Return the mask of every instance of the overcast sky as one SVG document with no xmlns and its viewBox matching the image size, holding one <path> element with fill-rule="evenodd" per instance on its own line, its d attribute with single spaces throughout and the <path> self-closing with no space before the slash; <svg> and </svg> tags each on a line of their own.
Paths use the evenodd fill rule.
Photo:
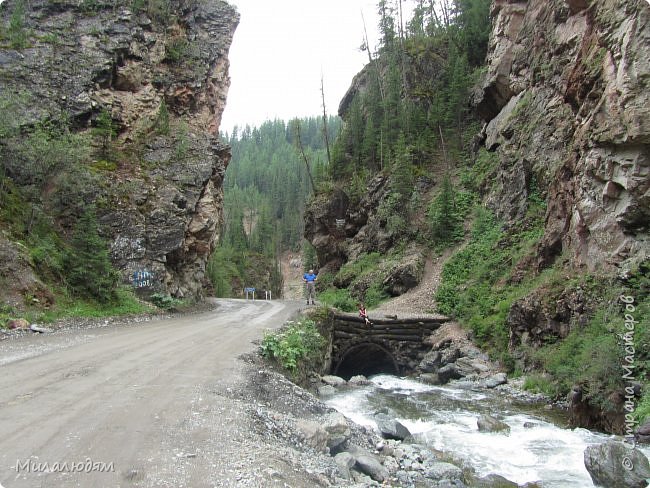
<svg viewBox="0 0 650 488">
<path fill-rule="evenodd" d="M 301 0 L 227 0 L 238 8 L 241 17 L 229 54 L 231 83 L 221 127 L 222 131 L 230 133 L 235 125 L 259 126 L 264 120 L 284 119 L 322 114 L 320 83 L 323 76 L 327 113 L 335 115 L 339 104 L 353 77 L 368 62 L 367 53 L 359 50 L 363 40 L 362 10 L 373 50 L 377 43 L 376 0 L 329 0 L 325 1 Z"/>
</svg>

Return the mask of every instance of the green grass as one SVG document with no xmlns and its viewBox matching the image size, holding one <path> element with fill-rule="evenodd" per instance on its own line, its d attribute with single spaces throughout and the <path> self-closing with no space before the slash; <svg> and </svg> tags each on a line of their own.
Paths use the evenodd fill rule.
<svg viewBox="0 0 650 488">
<path fill-rule="evenodd" d="M 534 244 L 542 237 L 542 228 L 535 222 L 511 234 L 506 234 L 501 228 L 500 224 L 488 210 L 478 208 L 474 221 L 469 242 L 452 256 L 443 268 L 440 285 L 435 296 L 438 312 L 457 318 L 474 332 L 476 338 L 480 344 L 493 350 L 494 355 L 510 361 L 507 348 L 509 331 L 505 321 L 513 302 L 526 295 L 537 284 L 535 279 L 516 284 L 505 284 L 517 262 L 532 250 Z M 538 276 L 537 281 L 544 279 Z"/>
<path fill-rule="evenodd" d="M 346 286 L 356 279 L 377 269 L 378 266 L 382 259 L 381 255 L 376 252 L 373 253 L 361 254 L 356 261 L 349 262 L 342 266 L 341 268 L 334 278 L 334 282 L 341 285 Z"/>
<path fill-rule="evenodd" d="M 625 283 L 610 277 L 587 274 L 579 270 L 569 270 L 560 258 L 555 266 L 538 273 L 531 273 L 528 266 L 524 267 L 525 274 L 513 281 L 514 271 L 521 272 L 517 265 L 531 255 L 541 236 L 543 204 L 533 198 L 524 224 L 508 232 L 503 231 L 497 221 L 486 211 L 479 212 L 474 223 L 471 239 L 445 264 L 436 297 L 438 311 L 453 316 L 473 331 L 477 342 L 513 372 L 518 366 L 510 354 L 508 315 L 515 302 L 534 293 L 540 302 L 540 308 L 553 312 L 561 300 L 577 299 L 582 310 L 571 312 L 568 335 L 564 337 L 552 335 L 542 338 L 543 344 L 539 349 L 521 347 L 527 362 L 538 370 L 527 378 L 525 388 L 561 398 L 576 385 L 580 386 L 588 402 L 606 412 L 619 408 L 611 402 L 611 393 L 623 390 L 626 384 L 622 377 L 626 351 L 623 342 L 625 306 L 619 299 L 621 294 L 634 297 L 634 316 L 637 321 L 634 333 L 634 357 L 636 381 L 644 385 L 642 396 L 636 399 L 636 418 L 641 420 L 650 414 L 648 379 L 650 372 L 650 263 L 642 263 Z"/>
<path fill-rule="evenodd" d="M 552 379 L 548 375 L 538 374 L 531 374 L 525 378 L 523 386 L 524 390 L 534 393 L 541 393 L 551 397 L 557 396 L 557 389 Z"/>
<path fill-rule="evenodd" d="M 650 391 L 646 385 L 646 389 L 641 399 L 637 405 L 633 415 L 640 424 L 644 423 L 645 421 L 650 419 Z"/>
<path fill-rule="evenodd" d="M 106 304 L 102 304 L 89 300 L 83 300 L 71 298 L 62 294 L 57 297 L 56 305 L 50 309 L 46 310 L 35 308 L 29 309 L 25 314 L 25 318 L 31 322 L 37 322 L 52 323 L 62 319 L 75 318 L 97 318 L 132 315 L 155 312 L 157 309 L 152 305 L 138 300 L 133 291 L 130 287 L 125 286 L 117 288 L 117 299 L 113 302 Z"/>
<path fill-rule="evenodd" d="M 336 275 L 326 274 L 319 276 L 318 285 L 320 290 L 318 297 L 320 301 L 330 306 L 346 312 L 356 311 L 358 301 L 363 301 L 370 310 L 391 297 L 384 288 L 383 283 L 391 264 L 399 260 L 404 252 L 400 246 L 391 255 L 384 257 L 377 252 L 361 254 L 355 261 L 348 262 L 340 269 Z"/>
<path fill-rule="evenodd" d="M 586 326 L 574 328 L 564 340 L 544 346 L 535 353 L 534 357 L 551 376 L 556 389 L 559 395 L 564 395 L 575 385 L 580 385 L 590 403 L 598 406 L 604 410 L 611 410 L 617 408 L 611 401 L 611 392 L 622 391 L 628 383 L 623 377 L 626 352 L 622 336 L 625 331 L 623 324 L 625 310 L 618 299 L 621 289 L 615 282 L 601 282 L 595 284 L 603 295 L 599 300 L 600 304 Z M 648 386 L 648 375 L 650 371 L 650 359 L 647 346 L 650 342 L 650 321 L 645 314 L 648 308 L 648 296 L 639 298 L 636 309 L 639 313 L 634 317 L 639 320 L 636 326 L 634 336 L 634 379 L 644 385 L 641 398 L 634 413 L 641 420 L 650 414 L 650 406 Z M 630 293 L 629 289 L 623 293 Z"/>
<path fill-rule="evenodd" d="M 350 296 L 348 289 L 341 289 L 332 287 L 323 291 L 318 294 L 318 298 L 321 302 L 345 312 L 352 312 L 356 310 L 356 306 L 357 300 Z"/>
<path fill-rule="evenodd" d="M 483 147 L 481 147 L 471 167 L 464 169 L 460 175 L 460 183 L 466 188 L 472 191 L 479 191 L 498 166 L 499 162 L 499 158 L 496 152 L 491 152 Z"/>
</svg>

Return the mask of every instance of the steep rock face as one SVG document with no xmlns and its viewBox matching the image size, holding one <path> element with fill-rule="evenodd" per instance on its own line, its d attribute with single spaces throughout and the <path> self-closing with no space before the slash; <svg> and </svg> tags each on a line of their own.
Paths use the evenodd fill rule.
<svg viewBox="0 0 650 488">
<path fill-rule="evenodd" d="M 17 117 L 24 132 L 42 121 L 67 119 L 78 133 L 91 133 L 103 112 L 108 112 L 117 135 L 111 143 L 112 156 L 103 156 L 115 163 L 108 171 L 95 170 L 97 161 L 89 161 L 97 187 L 77 197 L 97 206 L 102 232 L 108 239 L 113 260 L 127 282 L 143 270 L 153 274 L 152 289 L 180 296 L 196 296 L 201 294 L 206 261 L 216 242 L 222 216 L 222 180 L 230 157 L 229 148 L 218 142 L 217 135 L 229 85 L 227 53 L 240 15 L 224 1 L 172 0 L 168 2 L 147 2 L 138 10 L 131 1 L 91 2 L 33 0 L 27 3 L 23 23 L 29 42 L 15 50 L 5 44 L 0 50 L 0 92 L 14 94 L 24 101 Z M 14 12 L 18 1 L 7 0 L 0 7 L 0 15 L 5 26 Z M 17 179 L 20 171 L 8 165 L 8 175 Z M 50 176 L 50 187 L 57 184 L 55 174 Z M 66 228 L 64 215 L 60 224 Z"/>
<path fill-rule="evenodd" d="M 484 133 L 486 149 L 498 152 L 501 163 L 495 174 L 494 186 L 488 189 L 488 202 L 502 218 L 514 221 L 524 216 L 529 196 L 539 190 L 548 202 L 545 236 L 539 251 L 542 266 L 547 266 L 563 251 L 576 265 L 591 270 L 612 271 L 615 267 L 629 261 L 639 261 L 648 255 L 648 223 L 650 219 L 650 95 L 650 7 L 646 1 L 597 0 L 565 2 L 561 0 L 497 0 L 492 7 L 493 24 L 486 81 L 474 98 L 477 109 L 487 122 Z"/>
<path fill-rule="evenodd" d="M 650 6 L 646 1 L 592 0 L 498 0 L 492 6 L 493 27 L 488 54 L 488 72 L 481 90 L 474 94 L 474 103 L 486 123 L 483 133 L 485 149 L 496 152 L 500 163 L 490 179 L 492 186 L 485 189 L 488 203 L 502 219 L 514 223 L 525 216 L 530 198 L 536 194 L 547 202 L 544 236 L 528 265 L 538 271 L 550 266 L 561 255 L 576 271 L 612 275 L 623 272 L 649 256 L 648 225 L 650 218 L 650 42 Z M 590 304 L 570 290 L 550 296 L 543 290 L 536 290 L 514 304 L 508 316 L 511 350 L 516 350 L 520 344 L 539 346 L 549 341 L 565 338 L 573 327 L 588 321 Z"/>
</svg>

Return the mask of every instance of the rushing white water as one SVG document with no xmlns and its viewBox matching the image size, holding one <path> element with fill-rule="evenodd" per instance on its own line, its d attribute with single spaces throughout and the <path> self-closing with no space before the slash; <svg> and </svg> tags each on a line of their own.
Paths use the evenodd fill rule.
<svg viewBox="0 0 650 488">
<path fill-rule="evenodd" d="M 587 445 L 605 442 L 613 437 L 583 429 L 568 429 L 557 426 L 532 408 L 527 413 L 524 407 L 514 405 L 497 392 L 490 390 L 479 391 L 452 387 L 427 385 L 414 380 L 385 375 L 371 377 L 372 385 L 340 392 L 325 401 L 356 423 L 376 428 L 373 415 L 381 408 L 387 408 L 414 436 L 418 442 L 465 460 L 476 469 L 479 476 L 495 473 L 520 484 L 536 481 L 541 482 L 545 488 L 580 488 L 594 486 L 584 465 L 583 454 Z M 477 420 L 482 413 L 494 414 L 510 426 L 510 433 L 483 433 L 478 431 Z M 643 449 L 646 456 L 650 455 L 650 449 Z"/>
</svg>

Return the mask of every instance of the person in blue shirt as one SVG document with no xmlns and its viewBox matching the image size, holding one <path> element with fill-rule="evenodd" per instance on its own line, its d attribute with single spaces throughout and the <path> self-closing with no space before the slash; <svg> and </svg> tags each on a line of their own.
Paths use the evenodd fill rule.
<svg viewBox="0 0 650 488">
<path fill-rule="evenodd" d="M 317 279 L 317 274 L 314 274 L 314 270 L 310 268 L 309 272 L 303 275 L 303 280 L 306 284 L 307 292 L 307 304 L 309 305 L 311 299 L 311 305 L 315 304 L 314 300 L 315 296 L 315 282 Z"/>
</svg>

